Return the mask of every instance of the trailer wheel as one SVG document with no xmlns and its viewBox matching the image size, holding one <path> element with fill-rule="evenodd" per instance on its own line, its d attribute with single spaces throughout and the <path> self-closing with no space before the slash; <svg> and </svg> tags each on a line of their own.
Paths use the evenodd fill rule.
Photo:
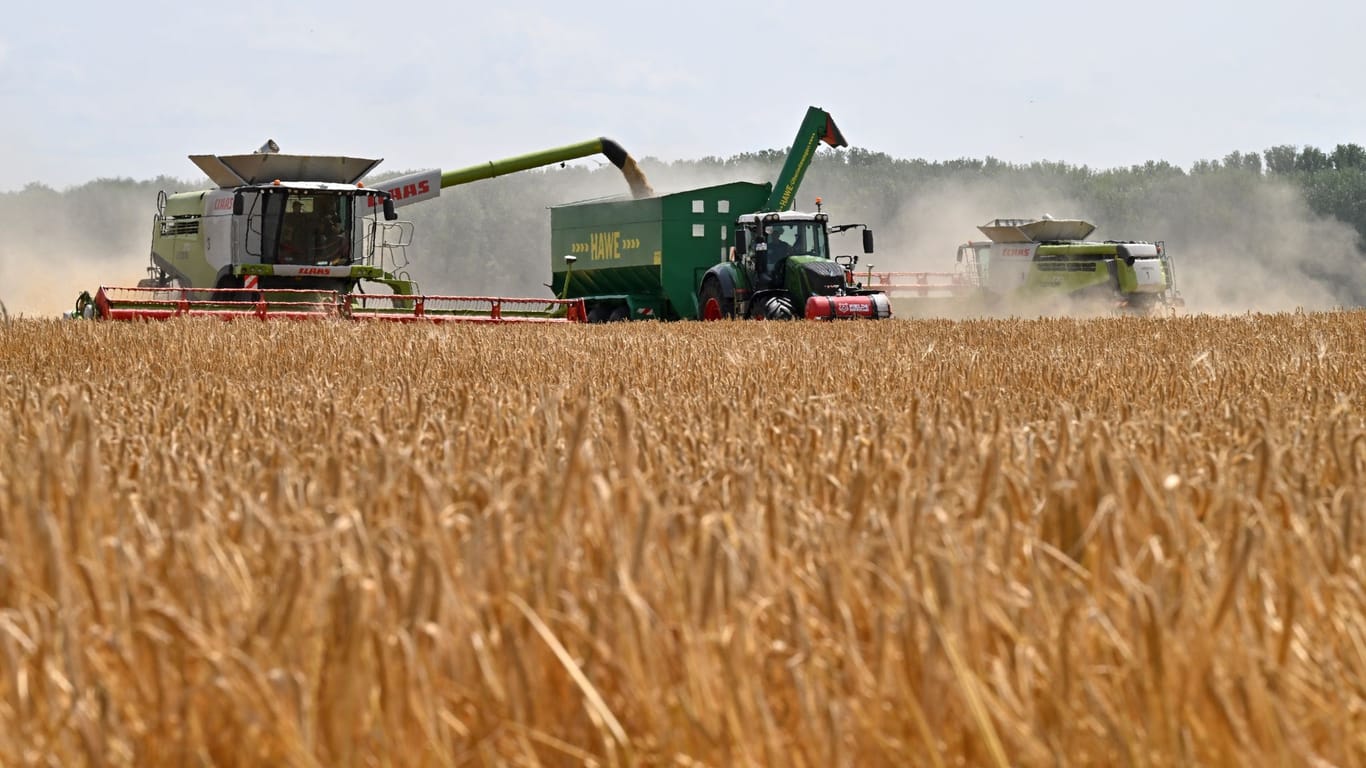
<svg viewBox="0 0 1366 768">
<path fill-rule="evenodd" d="M 718 279 L 710 278 L 705 280 L 699 292 L 699 309 L 703 320 L 727 319 L 734 317 L 734 300 L 723 296 Z"/>
</svg>

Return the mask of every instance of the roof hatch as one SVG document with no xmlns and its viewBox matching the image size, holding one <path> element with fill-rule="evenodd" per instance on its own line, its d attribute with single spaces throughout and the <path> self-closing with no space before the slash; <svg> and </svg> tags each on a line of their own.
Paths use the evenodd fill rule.
<svg viewBox="0 0 1366 768">
<path fill-rule="evenodd" d="M 1095 225 L 1080 219 L 1054 219 L 1050 217 L 1042 219 L 996 219 L 977 228 L 992 241 L 999 243 L 1013 243 L 1069 241 L 1083 240 L 1095 230 Z"/>
<path fill-rule="evenodd" d="M 254 153 L 228 156 L 204 155 L 190 155 L 190 159 L 220 188 L 229 188 L 250 184 L 261 184 L 276 180 L 354 184 L 376 167 L 383 160 L 337 156 L 295 155 L 272 153 Z"/>
</svg>

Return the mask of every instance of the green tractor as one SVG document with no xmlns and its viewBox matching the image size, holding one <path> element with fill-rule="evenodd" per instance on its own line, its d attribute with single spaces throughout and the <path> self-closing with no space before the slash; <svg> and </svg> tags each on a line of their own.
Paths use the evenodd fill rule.
<svg viewBox="0 0 1366 768">
<path fill-rule="evenodd" d="M 1096 226 L 1081 219 L 1056 219 L 1048 216 L 1038 219 L 996 219 L 978 228 L 989 240 L 968 242 L 957 249 L 957 269 L 962 279 L 981 287 L 979 299 L 991 309 L 1028 310 L 1077 309 L 1111 310 L 1122 313 L 1146 314 L 1185 305 L 1175 286 L 1174 265 L 1162 241 L 1087 241 Z"/>
<path fill-rule="evenodd" d="M 768 200 L 757 212 L 737 216 L 733 246 L 728 259 L 708 270 L 701 281 L 698 301 L 704 320 L 726 317 L 774 319 L 808 318 L 812 319 L 857 318 L 883 319 L 891 316 L 891 303 L 884 292 L 864 288 L 852 282 L 852 268 L 857 256 L 843 257 L 837 261 L 830 252 L 828 215 L 821 212 L 818 197 L 816 214 L 789 210 L 817 146 L 822 142 L 834 147 L 848 146 L 829 114 L 813 106 L 807 113 Z M 872 231 L 863 228 L 863 252 L 873 253 Z"/>
<path fill-rule="evenodd" d="M 885 293 L 853 284 L 851 278 L 856 256 L 831 256 L 827 213 L 810 213 L 786 211 L 747 214 L 737 217 L 733 257 L 707 270 L 698 295 L 704 319 L 730 318 L 792 319 L 799 317 L 813 319 L 857 318 L 884 319 L 891 316 L 891 305 Z M 863 252 L 873 253 L 872 231 L 863 229 Z"/>
</svg>

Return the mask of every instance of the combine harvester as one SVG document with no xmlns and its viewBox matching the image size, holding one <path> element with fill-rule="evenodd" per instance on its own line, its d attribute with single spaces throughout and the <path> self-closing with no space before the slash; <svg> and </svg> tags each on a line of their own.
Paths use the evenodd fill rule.
<svg viewBox="0 0 1366 768">
<path fill-rule="evenodd" d="M 639 319 L 804 318 L 890 318 L 891 305 L 884 291 L 866 288 L 853 281 L 857 256 L 832 256 L 829 233 L 863 227 L 863 251 L 873 253 L 873 233 L 862 225 L 829 226 L 818 197 L 815 213 L 788 210 L 820 142 L 835 147 L 847 145 L 828 112 L 810 107 L 777 179 L 774 183 L 737 182 L 644 199 L 580 203 L 552 208 L 552 289 L 560 298 L 583 301 L 589 323 Z"/>
<path fill-rule="evenodd" d="M 1179 309 L 1185 302 L 1175 288 L 1174 265 L 1162 241 L 1087 241 L 1096 226 L 1081 219 L 1056 219 L 1048 216 L 1038 219 L 996 219 L 977 228 L 989 239 L 959 245 L 954 273 L 864 272 L 867 284 L 887 291 L 908 314 L 922 316 L 937 315 L 1049 313 L 1074 311 L 1149 314 Z"/>
<path fill-rule="evenodd" d="M 218 188 L 158 196 L 147 277 L 135 287 L 101 287 L 92 297 L 87 291 L 78 298 L 73 316 L 116 320 L 163 319 L 180 316 L 282 318 L 338 317 L 408 322 L 584 322 L 588 317 L 582 300 L 422 295 L 407 272 L 406 249 L 413 237 L 412 223 L 398 220 L 395 208 L 439 196 L 442 188 L 600 153 L 623 171 L 635 198 L 653 194 L 632 158 L 616 143 L 603 138 L 451 171 L 429 170 L 366 186 L 361 180 L 382 161 L 362 158 L 282 154 L 272 140 L 252 154 L 189 156 Z M 367 284 L 388 289 L 383 293 L 366 292 Z"/>
</svg>

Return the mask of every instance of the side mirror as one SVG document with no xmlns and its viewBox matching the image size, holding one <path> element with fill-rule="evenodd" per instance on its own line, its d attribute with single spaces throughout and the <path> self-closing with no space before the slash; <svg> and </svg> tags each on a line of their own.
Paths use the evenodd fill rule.
<svg viewBox="0 0 1366 768">
<path fill-rule="evenodd" d="M 874 251 L 874 241 L 873 232 L 869 229 L 865 228 L 862 233 L 863 247 L 864 254 L 872 254 Z"/>
<path fill-rule="evenodd" d="M 234 216 L 239 216 L 243 214 L 245 210 L 245 201 L 244 194 L 239 191 L 234 194 L 232 211 Z"/>
<path fill-rule="evenodd" d="M 734 233 L 734 241 L 735 255 L 737 258 L 742 256 L 748 251 L 747 233 L 744 228 L 737 228 Z"/>
<path fill-rule="evenodd" d="M 756 274 L 762 274 L 768 272 L 768 256 L 767 249 L 761 242 L 760 247 L 756 247 L 753 257 L 753 263 Z"/>
<path fill-rule="evenodd" d="M 398 217 L 396 213 L 394 203 L 392 198 L 386 198 L 383 203 L 384 219 L 387 221 L 395 221 Z"/>
</svg>

